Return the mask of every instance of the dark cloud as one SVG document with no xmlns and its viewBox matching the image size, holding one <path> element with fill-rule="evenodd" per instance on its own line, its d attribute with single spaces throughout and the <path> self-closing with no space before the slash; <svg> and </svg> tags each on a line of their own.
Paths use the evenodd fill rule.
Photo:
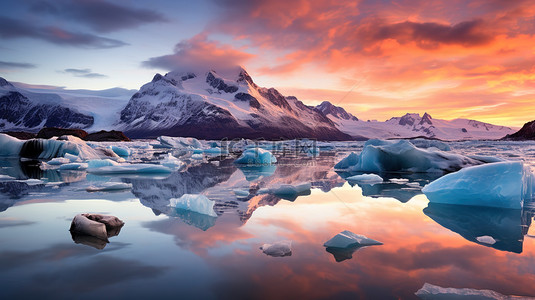
<svg viewBox="0 0 535 300">
<path fill-rule="evenodd" d="M 21 21 L 14 19 L 0 16 L 0 37 L 5 39 L 26 38 L 31 38 L 43 40 L 54 44 L 71 46 L 85 48 L 101 49 L 118 47 L 127 45 L 128 44 L 119 40 L 102 37 L 86 33 L 72 32 L 56 27 L 40 27 L 32 25 L 28 22 Z"/>
<path fill-rule="evenodd" d="M 195 71 L 204 71 L 212 69 L 219 72 L 223 72 L 235 69 L 237 65 L 241 65 L 246 61 L 253 57 L 253 55 L 239 50 L 227 45 L 214 41 L 208 40 L 206 35 L 200 34 L 190 39 L 179 42 L 175 47 L 173 54 L 150 58 L 142 63 L 143 66 L 151 68 L 160 68 L 168 70 Z"/>
<path fill-rule="evenodd" d="M 87 0 L 79 1 L 41 1 L 34 4 L 31 8 L 33 12 L 50 14 L 58 17 L 71 20 L 85 24 L 100 32 L 108 32 L 130 28 L 135 28 L 143 24 L 168 21 L 163 15 L 155 11 L 147 9 L 133 8 L 103 1 Z"/>
<path fill-rule="evenodd" d="M 457 44 L 467 47 L 483 45 L 493 41 L 493 35 L 486 31 L 483 20 L 473 20 L 451 25 L 447 25 L 429 22 L 425 23 L 410 22 L 410 21 L 392 24 L 384 24 L 378 25 L 374 24 L 367 26 L 360 30 L 359 35 L 360 41 L 374 42 L 389 39 L 394 39 L 402 44 L 414 42 L 420 47 L 433 49 L 438 47 L 442 44 Z"/>
<path fill-rule="evenodd" d="M 0 61 L 0 69 L 29 69 L 36 68 L 36 65 L 29 63 L 12 62 Z"/>
<path fill-rule="evenodd" d="M 103 78 L 107 77 L 107 76 L 103 74 L 97 73 L 92 72 L 91 69 L 83 69 L 67 68 L 69 69 L 65 69 L 61 72 L 66 73 L 67 73 L 77 77 L 92 78 Z"/>
</svg>

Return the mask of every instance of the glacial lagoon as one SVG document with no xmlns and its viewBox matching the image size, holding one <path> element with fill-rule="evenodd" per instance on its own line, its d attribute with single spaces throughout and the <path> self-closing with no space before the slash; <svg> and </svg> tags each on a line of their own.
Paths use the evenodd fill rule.
<svg viewBox="0 0 535 300">
<path fill-rule="evenodd" d="M 126 161 L 148 163 L 161 160 L 169 153 L 187 163 L 186 167 L 168 174 L 100 175 L 74 170 L 41 169 L 36 161 L 0 159 L 0 282 L 4 299 L 39 298 L 69 298 L 84 299 L 107 298 L 260 299 L 419 299 L 415 293 L 427 283 L 445 288 L 491 290 L 504 295 L 535 296 L 535 229 L 531 224 L 535 211 L 535 206 L 527 201 L 522 210 L 437 204 L 431 203 L 421 191 L 424 185 L 438 178 L 440 174 L 414 173 L 380 173 L 385 182 L 371 185 L 352 182 L 343 179 L 356 174 L 335 171 L 333 166 L 351 152 L 360 153 L 363 142 L 318 143 L 318 151 L 306 152 L 272 150 L 277 159 L 277 164 L 260 167 L 237 166 L 232 155 L 199 154 L 176 149 L 136 147 Z M 535 142 L 449 142 L 452 153 L 499 157 L 508 160 L 521 160 L 535 170 Z M 125 222 L 119 233 L 109 238 L 109 243 L 69 233 L 72 218 L 79 213 L 98 213 L 116 216 Z M 322 244 L 344 230 L 364 235 L 383 244 L 342 250 L 326 249 Z M 200 194 L 213 201 L 215 216 L 169 206 L 171 199 L 177 199 L 187 194 Z M 280 241 L 291 241 L 291 255 L 276 257 L 265 254 L 259 247 Z M 309 182 L 311 189 L 292 194 L 276 193 L 274 187 L 284 185 L 293 186 Z M 87 188 L 103 186 L 110 183 L 124 183 L 125 189 L 89 192 Z"/>
</svg>

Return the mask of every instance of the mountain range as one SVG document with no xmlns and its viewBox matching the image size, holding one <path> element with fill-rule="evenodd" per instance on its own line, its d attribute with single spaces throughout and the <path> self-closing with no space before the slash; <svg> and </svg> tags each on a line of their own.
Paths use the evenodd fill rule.
<svg viewBox="0 0 535 300">
<path fill-rule="evenodd" d="M 153 138 L 161 135 L 194 137 L 204 139 L 262 138 L 271 139 L 314 138 L 321 140 L 363 140 L 373 138 L 401 138 L 424 137 L 448 140 L 483 139 L 498 139 L 515 132 L 513 128 L 464 119 L 446 120 L 434 119 L 428 114 L 408 113 L 400 117 L 394 117 L 384 122 L 364 121 L 349 113 L 343 108 L 326 101 L 316 106 L 308 106 L 293 96 L 285 96 L 275 89 L 259 87 L 243 68 L 237 66 L 234 70 L 220 73 L 213 70 L 192 72 L 170 72 L 164 75 L 157 74 L 137 91 L 118 88 L 100 91 L 78 90 L 67 90 L 59 88 L 33 86 L 20 83 L 11 83 L 0 77 L 0 131 L 37 131 L 43 127 L 81 128 L 90 131 L 118 129 L 133 138 Z"/>
</svg>

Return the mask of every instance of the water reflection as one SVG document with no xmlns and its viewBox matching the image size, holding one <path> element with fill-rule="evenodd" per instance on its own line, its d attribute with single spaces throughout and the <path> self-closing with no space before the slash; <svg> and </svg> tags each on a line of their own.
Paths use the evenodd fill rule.
<svg viewBox="0 0 535 300">
<path fill-rule="evenodd" d="M 352 258 L 354 253 L 359 250 L 365 248 L 367 248 L 367 246 L 357 245 L 356 246 L 345 248 L 328 247 L 327 246 L 326 251 L 332 254 L 336 262 L 341 262 Z"/>
<path fill-rule="evenodd" d="M 465 239 L 478 244 L 494 248 L 499 250 L 517 253 L 522 253 L 524 236 L 531 223 L 533 212 L 519 210 L 488 207 L 480 207 L 461 205 L 457 205 L 434 203 L 429 203 L 423 212 L 437 223 L 459 234 Z M 479 241 L 477 237 L 484 237 L 487 236 L 492 237 L 496 242 L 492 244 Z"/>
<path fill-rule="evenodd" d="M 392 197 L 403 203 L 405 203 L 417 195 L 422 194 L 421 189 L 427 184 L 443 175 L 442 174 L 436 173 L 381 173 L 379 174 L 385 182 L 377 184 L 363 184 L 359 183 L 358 185 L 362 190 L 363 195 L 376 198 L 379 197 Z M 365 174 L 360 172 L 349 172 L 337 171 L 340 177 L 345 178 L 355 175 Z M 358 184 L 354 182 L 348 182 L 352 187 Z"/>
</svg>

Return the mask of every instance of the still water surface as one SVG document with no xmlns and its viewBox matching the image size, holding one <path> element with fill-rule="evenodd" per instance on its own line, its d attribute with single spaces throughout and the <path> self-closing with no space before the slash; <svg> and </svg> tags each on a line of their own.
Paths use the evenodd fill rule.
<svg viewBox="0 0 535 300">
<path fill-rule="evenodd" d="M 279 158 L 279 165 L 270 169 L 256 170 L 236 168 L 230 160 L 191 163 L 186 171 L 176 172 L 167 177 L 104 177 L 88 175 L 84 172 L 43 173 L 11 161 L 0 162 L 5 173 L 17 173 L 48 178 L 53 184 L 37 185 L 5 181 L 0 182 L 0 285 L 3 299 L 24 298 L 143 298 L 154 297 L 194 299 L 417 299 L 414 293 L 426 283 L 444 287 L 488 289 L 507 295 L 535 296 L 535 230 L 530 227 L 534 211 L 529 206 L 523 210 L 432 205 L 420 191 L 421 187 L 437 177 L 432 175 L 381 174 L 387 181 L 380 185 L 351 185 L 342 178 L 348 175 L 335 173 L 332 166 L 349 152 L 348 148 L 337 153 L 326 151 L 319 157 Z M 78 239 L 68 232 L 73 215 L 86 212 L 116 215 L 126 223 L 118 236 L 111 237 L 108 244 Z M 456 152 L 522 159 L 531 164 L 534 145 L 527 143 L 493 143 L 452 143 Z M 380 241 L 385 245 L 361 248 L 353 252 L 329 253 L 322 244 L 344 229 Z M 217 218 L 174 209 L 168 206 L 170 198 L 178 198 L 186 193 L 205 195 L 216 203 Z M 270 194 L 256 195 L 257 189 L 284 183 L 295 183 L 312 182 L 311 194 L 285 199 Z M 258 249 L 263 243 L 292 240 L 292 256 L 270 257 Z M 105 180 L 132 183 L 132 190 L 112 193 L 84 191 L 86 187 Z M 477 236 L 493 236 L 497 242 L 490 246 L 478 241 Z M 250 196 L 238 197 L 235 190 L 249 190 Z"/>
</svg>

